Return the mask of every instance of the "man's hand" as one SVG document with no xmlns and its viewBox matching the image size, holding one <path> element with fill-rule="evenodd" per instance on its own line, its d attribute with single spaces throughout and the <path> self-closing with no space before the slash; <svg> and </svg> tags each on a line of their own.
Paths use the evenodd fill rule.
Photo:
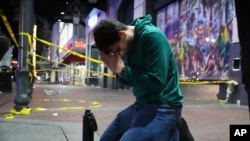
<svg viewBox="0 0 250 141">
<path fill-rule="evenodd" d="M 118 54 L 107 54 L 102 51 L 100 51 L 100 55 L 101 59 L 104 63 L 112 72 L 116 74 L 120 74 L 122 70 L 125 66 L 123 61 L 120 55 Z"/>
</svg>

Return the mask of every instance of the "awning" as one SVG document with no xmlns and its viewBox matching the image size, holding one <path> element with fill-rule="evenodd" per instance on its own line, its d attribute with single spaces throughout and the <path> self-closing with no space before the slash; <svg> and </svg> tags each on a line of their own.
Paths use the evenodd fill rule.
<svg viewBox="0 0 250 141">
<path fill-rule="evenodd" d="M 85 62 L 85 59 L 75 55 L 71 54 L 66 54 L 63 58 L 63 62 L 61 63 L 65 63 L 76 62 Z"/>
</svg>

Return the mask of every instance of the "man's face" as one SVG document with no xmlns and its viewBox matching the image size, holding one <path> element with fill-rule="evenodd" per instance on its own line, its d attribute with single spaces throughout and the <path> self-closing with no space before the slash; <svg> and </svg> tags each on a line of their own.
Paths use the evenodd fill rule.
<svg viewBox="0 0 250 141">
<path fill-rule="evenodd" d="M 119 41 L 117 42 L 112 45 L 110 45 L 108 49 L 104 51 L 106 54 L 119 54 L 120 46 L 119 45 Z"/>
<path fill-rule="evenodd" d="M 118 41 L 109 47 L 109 49 L 104 52 L 108 54 L 114 54 L 112 55 L 119 54 L 121 56 L 125 53 L 126 49 L 126 44 L 125 40 L 121 39 L 122 40 Z"/>
</svg>

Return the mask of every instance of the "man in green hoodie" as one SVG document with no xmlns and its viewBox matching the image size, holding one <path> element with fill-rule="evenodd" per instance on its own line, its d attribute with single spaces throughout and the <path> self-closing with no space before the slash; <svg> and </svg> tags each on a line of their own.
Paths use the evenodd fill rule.
<svg viewBox="0 0 250 141">
<path fill-rule="evenodd" d="M 118 140 L 123 141 L 179 141 L 179 134 L 177 128 L 177 123 L 180 118 L 184 99 L 179 84 L 179 75 L 171 47 L 164 33 L 158 28 L 151 23 L 152 17 L 149 15 L 134 20 L 130 25 L 125 25 L 117 20 L 107 19 L 100 21 L 94 30 L 93 34 L 96 45 L 100 52 L 100 58 L 111 71 L 116 74 L 118 79 L 122 82 L 133 87 L 133 93 L 135 97 L 135 102 L 120 112 L 105 131 L 100 140 L 101 141 L 114 141 Z"/>
</svg>

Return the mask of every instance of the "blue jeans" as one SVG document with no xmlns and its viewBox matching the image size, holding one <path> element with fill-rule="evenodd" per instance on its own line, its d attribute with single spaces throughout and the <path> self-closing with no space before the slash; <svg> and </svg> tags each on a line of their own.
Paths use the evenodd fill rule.
<svg viewBox="0 0 250 141">
<path fill-rule="evenodd" d="M 179 134 L 177 128 L 177 124 L 181 115 L 182 108 L 174 106 L 167 105 L 163 105 L 151 104 L 143 106 L 139 106 L 134 104 L 128 107 L 119 113 L 109 126 L 105 131 L 100 140 L 101 141 L 119 141 L 117 140 L 124 141 L 179 141 Z"/>
</svg>

